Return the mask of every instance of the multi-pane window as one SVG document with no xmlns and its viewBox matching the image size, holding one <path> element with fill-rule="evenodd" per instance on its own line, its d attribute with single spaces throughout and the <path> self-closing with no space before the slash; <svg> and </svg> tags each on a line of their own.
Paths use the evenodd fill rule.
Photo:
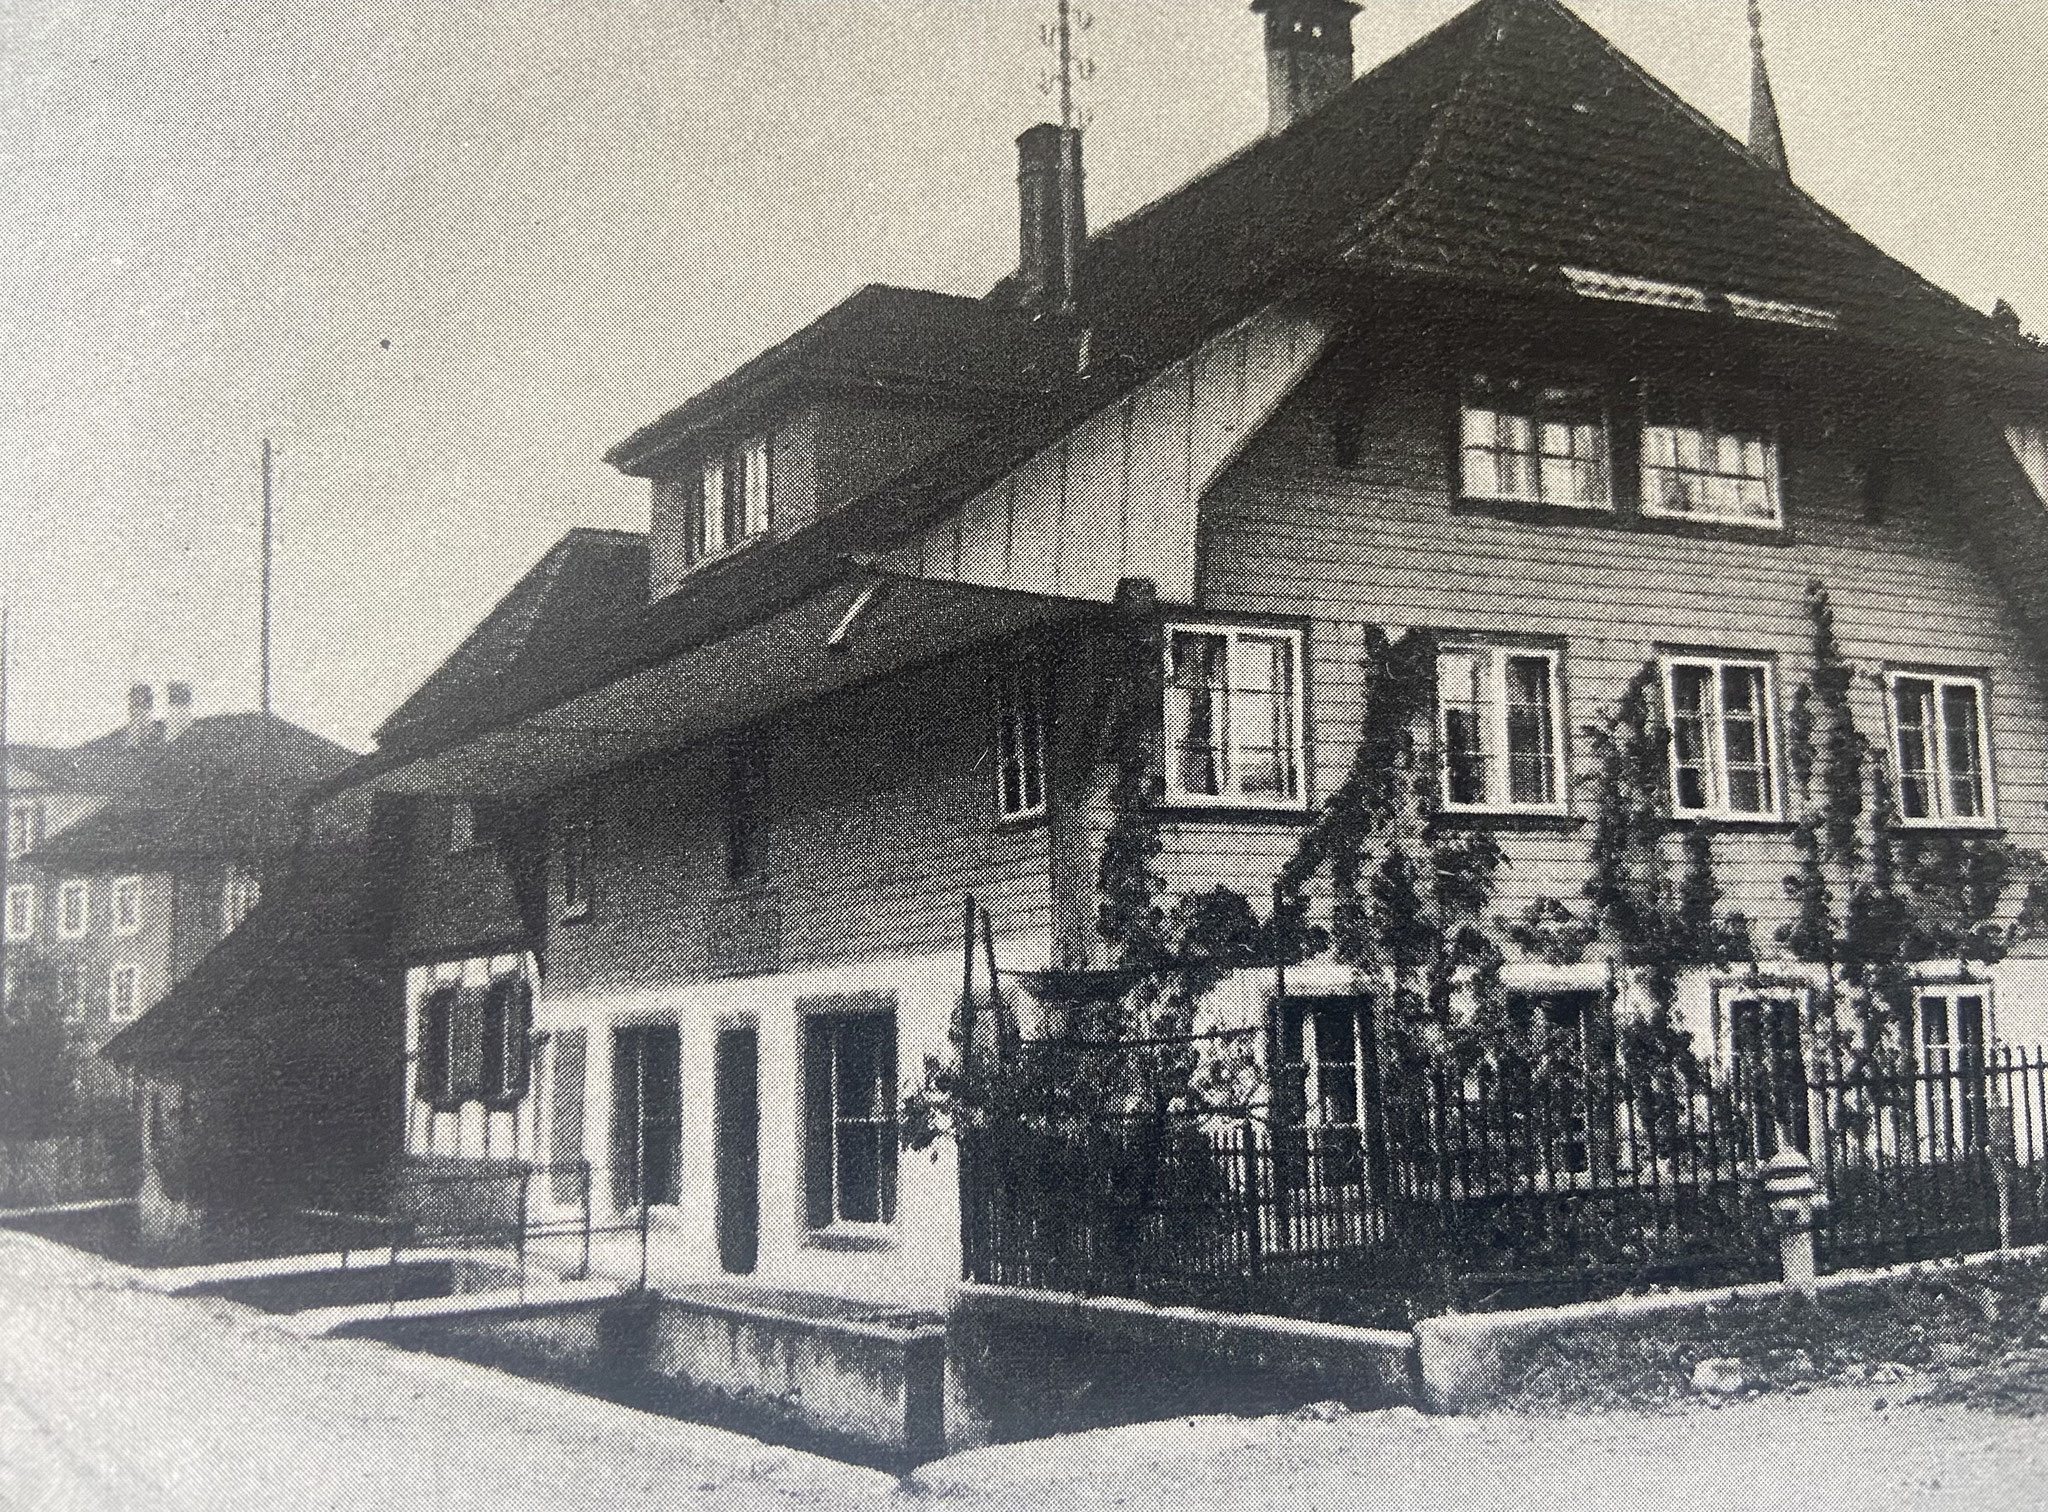
<svg viewBox="0 0 2048 1512">
<path fill-rule="evenodd" d="M 1444 803 L 1452 809 L 1563 809 L 1564 789 L 1557 652 L 1477 646 L 1454 646 L 1443 649 L 1438 656 L 1439 737 Z"/>
<path fill-rule="evenodd" d="M 1930 1153 L 1938 1158 L 1983 1149 L 1989 1132 L 1990 1099 L 1987 1072 L 1987 989 L 1979 986 L 1919 990 L 1917 995 L 1924 1130 Z"/>
<path fill-rule="evenodd" d="M 1911 824 L 1985 825 L 1993 822 L 1984 686 L 1977 678 L 1913 673 L 1892 673 L 1890 679 L 1896 793 L 1901 821 Z"/>
<path fill-rule="evenodd" d="M 1168 797 L 1179 802 L 1297 808 L 1304 800 L 1304 721 L 1300 688 L 1301 636 L 1292 630 L 1176 625 L 1168 629 L 1165 726 Z"/>
<path fill-rule="evenodd" d="M 115 1021 L 133 1018 L 140 1010 L 139 989 L 139 969 L 132 965 L 119 965 L 112 968 L 110 974 L 110 1012 Z"/>
<path fill-rule="evenodd" d="M 1611 509 L 1608 431 L 1603 397 L 1598 387 L 1476 378 L 1466 384 L 1461 417 L 1461 489 L 1466 498 Z"/>
<path fill-rule="evenodd" d="M 255 876 L 237 866 L 230 868 L 223 887 L 222 926 L 224 932 L 232 932 L 247 917 L 260 899 L 260 882 Z"/>
<path fill-rule="evenodd" d="M 1641 506 L 1644 514 L 1773 527 L 1783 523 L 1777 447 L 1769 426 L 1744 406 L 1724 398 L 1710 400 L 1694 394 L 1653 390 L 1647 397 L 1641 436 Z"/>
<path fill-rule="evenodd" d="M 1024 653 L 1000 667 L 994 678 L 996 777 L 999 815 L 1005 820 L 1026 819 L 1044 814 L 1046 802 L 1047 691 L 1043 665 L 1035 653 Z"/>
<path fill-rule="evenodd" d="M 34 885 L 23 884 L 11 886 L 7 890 L 5 900 L 4 938 L 10 940 L 25 940 L 33 937 L 35 931 L 37 894 Z"/>
<path fill-rule="evenodd" d="M 1774 817 L 1778 811 L 1770 668 L 1767 662 L 1675 657 L 1665 660 L 1666 710 L 1671 735 L 1670 750 L 1673 810 L 1681 815 L 1732 817 Z"/>
<path fill-rule="evenodd" d="M 816 1230 L 844 1223 L 891 1223 L 895 1219 L 898 1136 L 896 1113 L 896 1027 L 894 1011 L 815 1014 L 805 1019 L 804 1068 L 807 1209 L 809 1225 Z"/>
<path fill-rule="evenodd" d="M 135 934 L 141 929 L 141 878 L 119 878 L 111 888 L 111 908 L 114 931 L 119 934 Z"/>
<path fill-rule="evenodd" d="M 1364 999 L 1346 997 L 1322 999 L 1288 998 L 1280 1017 L 1280 1084 L 1289 1105 L 1289 1119 L 1311 1129 L 1357 1129 L 1361 1125 L 1373 1044 L 1369 1002 Z"/>
<path fill-rule="evenodd" d="M 62 884 L 59 891 L 58 932 L 63 938 L 80 938 L 88 932 L 90 919 L 89 904 L 89 883 L 85 881 L 72 881 Z"/>
<path fill-rule="evenodd" d="M 20 803 L 8 806 L 7 852 L 10 858 L 30 853 L 40 845 L 43 837 L 41 805 L 32 803 Z"/>
<path fill-rule="evenodd" d="M 1810 1125 L 1809 1090 L 1804 1023 L 1807 1004 L 1803 991 L 1736 992 L 1725 1000 L 1731 1051 L 1733 1089 L 1753 1154 L 1761 1158 L 1783 1149 L 1808 1150 Z"/>
<path fill-rule="evenodd" d="M 707 455 L 701 467 L 693 545 L 698 559 L 710 558 L 741 542 L 770 532 L 773 524 L 772 472 L 769 440 L 765 435 L 752 437 L 730 447 Z"/>
</svg>

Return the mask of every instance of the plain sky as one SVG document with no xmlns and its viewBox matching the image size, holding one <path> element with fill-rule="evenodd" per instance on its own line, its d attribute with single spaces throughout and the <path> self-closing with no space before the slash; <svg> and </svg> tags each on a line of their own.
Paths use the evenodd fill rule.
<svg viewBox="0 0 2048 1512">
<path fill-rule="evenodd" d="M 981 293 L 1015 256 L 1014 135 L 1046 112 L 1039 31 L 1049 0 L 7 0 L 0 15 L 0 585 L 14 602 L 13 733 L 70 742 L 118 724 L 130 680 L 193 680 L 201 713 L 255 705 L 260 439 L 278 446 L 277 706 L 287 716 L 357 746 L 546 548 L 573 524 L 644 529 L 646 494 L 600 463 L 607 446 L 868 281 Z M 1803 186 L 1889 251 L 1981 308 L 2007 297 L 2035 329 L 2048 328 L 2047 5 L 2037 0 L 1779 0 L 1766 6 L 1770 55 L 1794 171 Z M 1258 25 L 1241 0 L 1095 0 L 1087 150 L 1091 211 L 1097 225 L 1138 206 L 1254 136 L 1265 122 Z M 1575 0 L 1574 8 L 1688 100 L 1739 133 L 1749 111 L 1746 0 Z M 1459 0 L 1368 0 L 1355 28 L 1363 70 L 1458 11 Z"/>
</svg>

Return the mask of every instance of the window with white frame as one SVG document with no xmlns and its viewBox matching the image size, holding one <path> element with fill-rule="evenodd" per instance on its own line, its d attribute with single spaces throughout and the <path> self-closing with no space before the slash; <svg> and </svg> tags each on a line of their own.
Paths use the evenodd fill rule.
<svg viewBox="0 0 2048 1512">
<path fill-rule="evenodd" d="M 231 932 L 240 925 L 260 900 L 261 889 L 259 880 L 252 874 L 234 865 L 229 870 L 224 883 L 222 909 L 222 928 L 224 933 Z"/>
<path fill-rule="evenodd" d="M 1783 525 L 1778 445 L 1774 431 L 1755 403 L 1728 396 L 1653 387 L 1646 392 L 1640 459 L 1641 509 L 1646 515 L 1770 527 Z"/>
<path fill-rule="evenodd" d="M 1023 652 L 1004 663 L 992 679 L 995 710 L 995 762 L 999 816 L 1005 820 L 1023 820 L 1043 815 L 1046 807 L 1047 687 L 1043 664 L 1035 651 Z"/>
<path fill-rule="evenodd" d="M 70 881 L 62 884 L 59 891 L 58 908 L 58 934 L 64 938 L 74 939 L 84 936 L 89 931 L 90 915 L 89 881 Z"/>
<path fill-rule="evenodd" d="M 1806 1020 L 1808 1000 L 1805 988 L 1738 985 L 1730 982 L 1721 987 L 1717 1004 L 1726 1024 L 1731 1080 L 1741 1131 L 1759 1158 L 1784 1149 L 1807 1150 L 1810 1131 L 1810 1079 L 1808 1074 Z"/>
<path fill-rule="evenodd" d="M 1609 435 L 1604 397 L 1599 387 L 1474 376 L 1466 382 L 1461 410 L 1461 491 L 1469 499 L 1534 503 L 1589 509 L 1612 509 Z"/>
<path fill-rule="evenodd" d="M 1305 729 L 1301 693 L 1301 635 L 1296 630 L 1209 625 L 1169 625 L 1166 649 L 1166 791 L 1171 802 L 1298 809 L 1304 803 Z"/>
<path fill-rule="evenodd" d="M 1325 998 L 1289 997 L 1283 1001 L 1279 1018 L 1279 1083 L 1290 1120 L 1306 1128 L 1321 1130 L 1358 1130 L 1368 1098 L 1368 1078 L 1373 1075 L 1373 1030 L 1370 999 L 1345 996 Z"/>
<path fill-rule="evenodd" d="M 1990 1102 L 1987 1068 L 1989 989 L 1983 985 L 1924 986 L 1915 992 L 1919 1037 L 1922 1134 L 1935 1158 L 1982 1150 L 1989 1134 Z"/>
<path fill-rule="evenodd" d="M 8 807 L 7 853 L 10 858 L 27 854 L 40 846 L 43 836 L 43 817 L 41 805 L 34 803 L 14 803 Z"/>
<path fill-rule="evenodd" d="M 116 1020 L 125 1020 L 133 1017 L 140 1011 L 139 968 L 133 965 L 117 965 L 110 970 L 110 1014 Z"/>
<path fill-rule="evenodd" d="M 757 435 L 706 455 L 700 473 L 693 546 L 698 560 L 710 558 L 741 542 L 767 534 L 773 526 L 772 474 L 770 444 L 767 435 Z"/>
<path fill-rule="evenodd" d="M 1888 673 L 1892 722 L 1895 791 L 1901 822 L 1911 825 L 1991 825 L 1994 821 L 1985 686 L 1977 677 L 1911 672 Z"/>
<path fill-rule="evenodd" d="M 9 940 L 27 940 L 35 935 L 37 889 L 31 884 L 16 884 L 7 889 L 5 903 L 4 936 Z"/>
<path fill-rule="evenodd" d="M 1438 654 L 1438 732 L 1444 803 L 1448 809 L 1562 811 L 1565 802 L 1558 652 L 1551 650 L 1461 644 L 1445 646 Z"/>
<path fill-rule="evenodd" d="M 1670 757 L 1673 810 L 1680 815 L 1742 818 L 1775 817 L 1779 810 L 1771 668 L 1767 661 L 1674 656 L 1664 663 L 1667 720 L 1670 728 Z"/>
<path fill-rule="evenodd" d="M 897 1193 L 896 1016 L 890 1011 L 814 1013 L 804 1019 L 804 1071 L 806 1203 L 809 1227 L 823 1230 L 842 1224 L 887 1224 L 895 1221 Z"/>
<path fill-rule="evenodd" d="M 142 882 L 140 878 L 128 877 L 115 880 L 111 890 L 111 909 L 114 932 L 118 934 L 131 935 L 139 932 L 142 924 Z"/>
</svg>

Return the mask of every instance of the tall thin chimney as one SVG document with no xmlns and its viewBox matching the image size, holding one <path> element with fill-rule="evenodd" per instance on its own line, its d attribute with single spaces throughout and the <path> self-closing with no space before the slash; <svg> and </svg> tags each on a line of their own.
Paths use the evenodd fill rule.
<svg viewBox="0 0 2048 1512">
<path fill-rule="evenodd" d="M 1028 128 L 1017 140 L 1019 159 L 1020 239 L 1019 275 L 1027 303 L 1065 308 L 1072 305 L 1076 265 L 1087 234 L 1080 128 L 1041 123 Z"/>
<path fill-rule="evenodd" d="M 166 709 L 164 725 L 164 738 L 167 742 L 176 740 L 191 726 L 193 715 L 193 690 L 189 682 L 173 681 L 166 685 Z"/>
<path fill-rule="evenodd" d="M 150 743 L 154 733 L 154 690 L 149 683 L 136 682 L 130 688 L 125 742 L 132 749 Z"/>
<path fill-rule="evenodd" d="M 1252 0 L 1251 11 L 1263 15 L 1269 98 L 1269 134 L 1277 134 L 1320 107 L 1352 82 L 1355 62 L 1351 26 L 1360 6 L 1349 0 Z"/>
</svg>

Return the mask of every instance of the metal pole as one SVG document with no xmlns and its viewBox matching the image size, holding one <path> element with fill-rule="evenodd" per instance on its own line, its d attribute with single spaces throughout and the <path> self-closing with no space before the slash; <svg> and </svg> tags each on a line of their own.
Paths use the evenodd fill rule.
<svg viewBox="0 0 2048 1512">
<path fill-rule="evenodd" d="M 588 1279 L 591 1271 L 593 1179 L 591 1163 L 587 1159 L 578 1161 L 581 1190 L 581 1262 L 579 1279 Z"/>
<path fill-rule="evenodd" d="M 6 824 L 4 839 L 0 839 L 0 1018 L 6 1012 L 8 985 L 4 961 L 9 949 L 6 939 L 6 902 L 8 895 L 9 866 L 13 837 L 13 820 L 10 751 L 8 732 L 10 639 L 10 603 L 0 597 L 0 816 Z"/>
<path fill-rule="evenodd" d="M 273 529 L 273 457 L 271 440 L 265 436 L 262 447 L 261 601 L 260 638 L 260 711 L 267 718 L 272 710 L 272 653 Z"/>
</svg>

